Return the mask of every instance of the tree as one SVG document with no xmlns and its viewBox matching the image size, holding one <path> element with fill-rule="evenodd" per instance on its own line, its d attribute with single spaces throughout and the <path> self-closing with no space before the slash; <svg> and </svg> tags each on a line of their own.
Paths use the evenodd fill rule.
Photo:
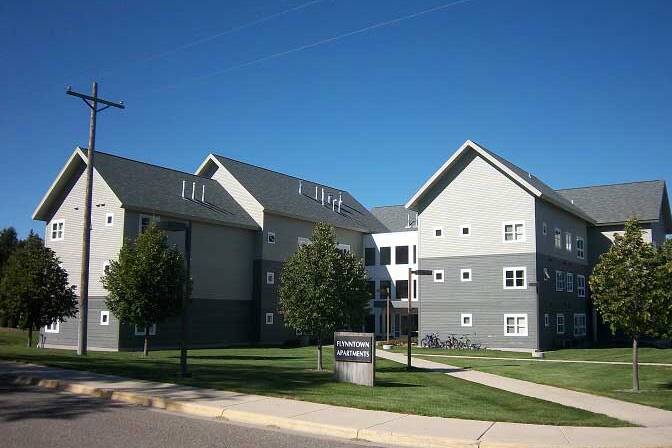
<svg viewBox="0 0 672 448">
<path fill-rule="evenodd" d="M 0 231 L 0 274 L 3 269 L 9 258 L 18 246 L 19 242 L 16 231 L 13 227 L 9 227 Z"/>
<path fill-rule="evenodd" d="M 656 274 L 656 289 L 659 296 L 657 300 L 658 304 L 655 320 L 657 324 L 657 332 L 659 337 L 672 337 L 672 240 L 666 240 L 664 244 L 658 248 L 656 252 L 657 258 L 656 265 L 657 269 Z"/>
<path fill-rule="evenodd" d="M 2 313 L 17 322 L 20 327 L 28 330 L 28 348 L 32 345 L 33 330 L 76 315 L 77 309 L 77 301 L 73 286 L 68 286 L 68 274 L 61 266 L 53 250 L 44 246 L 42 239 L 37 235 L 31 232 L 27 239 L 9 258 L 6 264 L 0 286 L 0 309 Z"/>
<path fill-rule="evenodd" d="M 153 224 L 134 241 L 125 241 L 120 251 L 118 261 L 112 261 L 101 280 L 108 293 L 105 301 L 108 308 L 119 320 L 145 329 L 143 356 L 148 356 L 149 347 L 150 326 L 180 314 L 183 295 L 185 294 L 186 274 L 184 258 L 177 248 L 169 246 L 164 232 Z"/>
<path fill-rule="evenodd" d="M 285 325 L 317 339 L 317 370 L 321 371 L 323 367 L 322 356 L 322 344 L 325 338 L 338 328 L 356 328 L 364 323 L 370 298 L 367 289 L 367 275 L 361 259 L 355 255 L 337 249 L 333 227 L 320 222 L 314 228 L 310 244 L 301 246 L 285 263 L 282 270 L 279 294 Z"/>
<path fill-rule="evenodd" d="M 607 252 L 602 254 L 590 277 L 591 296 L 596 308 L 614 333 L 619 330 L 632 339 L 633 356 L 632 369 L 632 382 L 634 391 L 639 391 L 638 350 L 638 342 L 642 336 L 660 336 L 660 325 L 657 320 L 661 314 L 670 313 L 665 307 L 660 288 L 661 263 L 655 249 L 651 244 L 644 242 L 638 221 L 633 218 L 626 223 L 624 235 L 616 235 L 613 245 Z"/>
</svg>

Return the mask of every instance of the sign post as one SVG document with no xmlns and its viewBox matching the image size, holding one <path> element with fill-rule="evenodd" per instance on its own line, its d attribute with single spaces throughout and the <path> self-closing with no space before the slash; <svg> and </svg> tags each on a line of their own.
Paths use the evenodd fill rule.
<svg viewBox="0 0 672 448">
<path fill-rule="evenodd" d="M 373 333 L 334 332 L 334 355 L 335 359 L 334 374 L 336 380 L 340 382 L 350 382 L 356 384 L 370 386 L 374 386 L 375 380 L 375 342 Z"/>
</svg>

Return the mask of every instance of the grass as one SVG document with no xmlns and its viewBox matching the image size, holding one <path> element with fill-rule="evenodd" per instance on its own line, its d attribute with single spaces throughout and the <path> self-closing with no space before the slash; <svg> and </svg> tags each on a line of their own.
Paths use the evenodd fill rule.
<svg viewBox="0 0 672 448">
<path fill-rule="evenodd" d="M 295 399 L 351 407 L 432 416 L 542 424 L 577 426 L 630 426 L 629 424 L 606 416 L 514 394 L 461 380 L 439 373 L 416 370 L 407 373 L 402 365 L 383 360 L 378 361 L 376 375 L 377 386 L 373 388 L 333 382 L 331 371 L 318 372 L 314 370 L 316 356 L 314 348 L 241 348 L 198 350 L 189 351 L 189 364 L 192 378 L 177 378 L 179 351 L 152 352 L 147 360 L 135 352 L 89 352 L 87 357 L 81 358 L 71 351 L 24 348 L 24 332 L 0 330 L 0 358 L 156 381 L 177 383 L 194 386 Z M 332 354 L 328 350 L 325 355 L 327 370 L 332 368 Z"/>
</svg>

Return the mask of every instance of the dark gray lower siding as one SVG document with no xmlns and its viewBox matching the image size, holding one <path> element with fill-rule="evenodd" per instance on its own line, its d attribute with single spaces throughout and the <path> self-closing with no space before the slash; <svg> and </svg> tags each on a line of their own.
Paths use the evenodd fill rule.
<svg viewBox="0 0 672 448">
<path fill-rule="evenodd" d="M 279 344 L 298 339 L 295 331 L 285 326 L 279 306 L 279 297 L 278 293 L 283 262 L 264 260 L 259 260 L 259 273 L 257 281 L 259 282 L 259 302 L 257 307 L 259 327 L 259 336 L 258 341 L 263 344 Z M 267 272 L 273 272 L 275 277 L 273 284 L 267 284 Z M 266 314 L 273 314 L 273 324 L 267 324 L 266 320 Z"/>
<path fill-rule="evenodd" d="M 461 335 L 468 335 L 471 340 L 492 348 L 537 349 L 537 321 L 536 258 L 534 253 L 526 254 L 496 255 L 466 257 L 420 258 L 420 269 L 444 269 L 445 279 L 443 283 L 434 282 L 432 276 L 422 276 L 420 282 L 420 338 L 429 333 L 437 333 L 444 338 L 450 334 Z M 503 288 L 503 267 L 518 267 L 525 266 L 527 271 L 527 289 L 509 290 Z M 528 336 L 505 336 L 504 331 L 504 314 L 527 314 Z M 472 282 L 460 282 L 460 269 L 472 269 Z M 472 314 L 472 327 L 461 327 L 461 313 Z"/>
</svg>

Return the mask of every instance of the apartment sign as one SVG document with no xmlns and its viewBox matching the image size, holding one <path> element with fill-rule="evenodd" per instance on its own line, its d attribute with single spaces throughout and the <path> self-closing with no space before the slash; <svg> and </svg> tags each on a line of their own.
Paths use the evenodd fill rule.
<svg viewBox="0 0 672 448">
<path fill-rule="evenodd" d="M 334 332 L 334 375 L 336 380 L 342 382 L 348 382 L 361 385 L 374 386 L 375 380 L 375 341 L 373 333 L 338 332 Z"/>
<path fill-rule="evenodd" d="M 371 363 L 372 359 L 373 342 L 371 336 L 361 336 L 343 333 L 336 333 L 334 340 L 335 360 L 338 361 L 350 362 Z"/>
</svg>

